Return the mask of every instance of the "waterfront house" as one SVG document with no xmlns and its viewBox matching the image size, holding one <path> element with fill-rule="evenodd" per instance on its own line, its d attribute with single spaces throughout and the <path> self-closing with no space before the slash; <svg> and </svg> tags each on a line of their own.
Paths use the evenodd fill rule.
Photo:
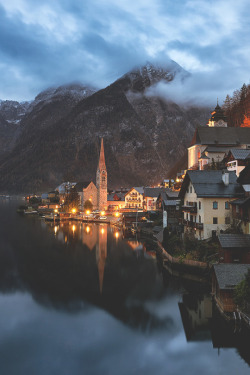
<svg viewBox="0 0 250 375">
<path fill-rule="evenodd" d="M 235 288 L 244 278 L 250 268 L 250 264 L 217 264 L 213 266 L 212 277 L 212 293 L 217 306 L 219 310 L 223 313 L 231 313 L 236 311 L 237 307 L 234 302 L 234 292 Z"/>
<path fill-rule="evenodd" d="M 219 251 L 219 263 L 231 263 L 250 264 L 250 235 L 242 234 L 220 234 L 218 237 L 220 246 Z"/>
<path fill-rule="evenodd" d="M 123 210 L 125 207 L 125 193 L 119 192 L 113 192 L 115 193 L 108 194 L 107 200 L 108 210 L 110 211 L 114 211 Z"/>
<path fill-rule="evenodd" d="M 170 226 L 172 227 L 170 228 L 177 227 L 178 227 L 179 220 L 181 211 L 180 210 L 180 199 L 178 198 L 179 192 L 170 190 L 171 189 L 165 189 L 167 190 L 161 192 L 158 197 L 157 200 L 156 204 L 158 211 L 162 211 L 163 219 L 163 228 Z"/>
<path fill-rule="evenodd" d="M 201 170 L 188 170 L 185 176 L 180 192 L 179 197 L 183 200 L 183 204 L 182 208 L 183 214 L 182 224 L 184 225 L 184 233 L 187 231 L 192 231 L 197 239 L 207 239 L 217 235 L 222 231 L 226 230 L 230 225 L 232 221 L 229 202 L 237 198 L 244 197 L 244 190 L 237 181 L 237 177 L 234 172 L 215 170 L 199 171 Z"/>
<path fill-rule="evenodd" d="M 143 200 L 144 188 L 142 187 L 132 187 L 125 195 L 125 208 L 131 210 L 131 211 L 138 210 L 143 210 Z"/>
</svg>

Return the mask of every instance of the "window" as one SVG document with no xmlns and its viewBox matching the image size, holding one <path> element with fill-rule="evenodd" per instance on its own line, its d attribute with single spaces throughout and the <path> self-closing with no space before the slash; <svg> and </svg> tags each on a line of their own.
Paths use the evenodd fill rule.
<svg viewBox="0 0 250 375">
<path fill-rule="evenodd" d="M 201 223 L 201 216 L 199 214 L 199 223 Z"/>
<path fill-rule="evenodd" d="M 186 220 L 188 220 L 188 212 L 186 215 Z"/>
<path fill-rule="evenodd" d="M 192 193 L 192 186 L 190 186 L 190 193 Z"/>
<path fill-rule="evenodd" d="M 230 208 L 229 203 L 230 202 L 225 202 L 225 209 L 229 209 Z"/>
<path fill-rule="evenodd" d="M 201 202 L 199 200 L 199 209 L 201 209 Z"/>
<path fill-rule="evenodd" d="M 218 209 L 218 203 L 219 202 L 215 201 L 213 203 L 213 209 Z"/>
<path fill-rule="evenodd" d="M 213 224 L 218 224 L 218 218 L 217 217 L 213 217 Z"/>
<path fill-rule="evenodd" d="M 226 217 L 225 218 L 225 224 L 230 224 L 230 216 Z"/>
</svg>

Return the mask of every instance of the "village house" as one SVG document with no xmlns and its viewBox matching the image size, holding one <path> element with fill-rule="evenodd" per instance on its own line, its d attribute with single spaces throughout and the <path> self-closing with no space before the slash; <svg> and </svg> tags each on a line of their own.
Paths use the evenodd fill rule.
<svg viewBox="0 0 250 375">
<path fill-rule="evenodd" d="M 234 148 L 241 149 L 250 149 L 250 128 L 234 127 L 227 127 L 226 119 L 221 108 L 217 105 L 209 121 L 208 126 L 201 126 L 196 129 L 195 133 L 190 146 L 188 149 L 188 169 L 198 169 L 202 170 L 205 169 L 206 165 L 215 162 L 221 162 L 229 151 Z"/>
<path fill-rule="evenodd" d="M 184 227 L 184 233 L 188 231 L 192 231 L 197 239 L 203 240 L 217 235 L 222 231 L 226 230 L 230 225 L 232 221 L 229 202 L 237 198 L 240 198 L 244 196 L 244 192 L 241 186 L 237 182 L 237 175 L 233 172 L 217 170 L 202 171 L 198 170 L 188 170 L 184 179 L 179 196 L 183 201 L 182 209 L 184 216 L 182 220 L 182 223 Z"/>
<path fill-rule="evenodd" d="M 156 205 L 157 199 L 160 193 L 164 191 L 165 189 L 161 187 L 157 187 L 153 188 L 149 187 L 145 187 L 144 189 L 143 200 L 143 207 L 144 211 L 155 211 L 157 210 L 157 206 Z"/>
<path fill-rule="evenodd" d="M 213 266 L 212 277 L 212 293 L 217 306 L 219 310 L 223 313 L 229 314 L 234 312 L 238 309 L 234 302 L 234 292 L 235 288 L 244 278 L 250 268 L 250 264 L 217 264 Z"/>
<path fill-rule="evenodd" d="M 84 209 L 84 204 L 86 201 L 90 201 L 91 202 L 93 206 L 93 210 L 95 210 L 98 208 L 97 195 L 97 188 L 93 182 L 91 181 L 87 181 L 89 182 L 78 182 L 75 187 L 77 192 L 79 196 L 79 209 L 83 211 Z"/>
<path fill-rule="evenodd" d="M 171 226 L 171 228 L 179 226 L 178 225 L 181 211 L 180 210 L 180 199 L 178 198 L 179 192 L 170 190 L 171 189 L 165 189 L 167 190 L 161 192 L 158 197 L 157 200 L 156 205 L 158 210 L 162 212 L 163 218 L 163 228 L 170 226 Z"/>
<path fill-rule="evenodd" d="M 142 187 L 134 187 L 128 191 L 125 195 L 125 207 L 126 209 L 135 210 L 143 210 L 143 201 L 144 197 L 143 196 L 144 192 L 144 188 Z"/>
<path fill-rule="evenodd" d="M 219 263 L 231 263 L 250 264 L 250 235 L 240 234 L 220 234 L 218 237 L 220 246 L 219 251 Z"/>
<path fill-rule="evenodd" d="M 228 170 L 231 171 L 235 171 L 236 174 L 239 178 L 239 175 L 245 167 L 249 164 L 250 164 L 250 150 L 248 149 L 233 149 L 229 151 L 224 160 Z"/>
<path fill-rule="evenodd" d="M 240 174 L 240 175 L 237 181 L 241 184 L 244 190 L 245 196 L 242 198 L 237 199 L 231 202 L 232 210 L 233 223 L 236 227 L 240 228 L 243 233 L 246 234 L 250 234 L 250 164 L 243 169 L 243 170 Z"/>
<path fill-rule="evenodd" d="M 123 210 L 125 207 L 125 193 L 119 192 L 113 192 L 115 193 L 108 194 L 107 200 L 108 210 L 111 211 L 116 211 Z"/>
</svg>

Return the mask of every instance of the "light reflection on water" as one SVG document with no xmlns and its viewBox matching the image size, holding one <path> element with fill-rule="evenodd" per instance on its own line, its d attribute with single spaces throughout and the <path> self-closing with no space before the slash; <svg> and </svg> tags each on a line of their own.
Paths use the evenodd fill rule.
<svg viewBox="0 0 250 375">
<path fill-rule="evenodd" d="M 2 207 L 0 206 L 0 292 L 0 374 L 7 374 L 122 374 L 210 374 L 249 374 L 249 368 L 235 349 L 220 349 L 220 354 L 213 346 L 226 346 L 226 342 L 215 340 L 211 317 L 211 298 L 200 291 L 196 292 L 185 284 L 185 289 L 179 280 L 168 277 L 163 284 L 161 273 L 156 261 L 148 256 L 142 243 L 134 239 L 124 239 L 122 231 L 103 225 L 73 223 L 64 223 L 54 226 L 49 226 L 37 218 L 17 216 L 12 206 Z M 231 347 L 235 344 L 227 341 Z"/>
</svg>

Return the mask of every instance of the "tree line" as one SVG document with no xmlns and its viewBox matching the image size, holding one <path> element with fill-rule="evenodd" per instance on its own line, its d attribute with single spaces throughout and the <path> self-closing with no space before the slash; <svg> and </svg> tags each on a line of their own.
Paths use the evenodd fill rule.
<svg viewBox="0 0 250 375">
<path fill-rule="evenodd" d="M 250 127 L 250 84 L 246 85 L 245 82 L 240 89 L 234 91 L 232 96 L 227 95 L 223 105 L 224 112 L 227 117 L 227 122 L 229 127 Z"/>
</svg>

